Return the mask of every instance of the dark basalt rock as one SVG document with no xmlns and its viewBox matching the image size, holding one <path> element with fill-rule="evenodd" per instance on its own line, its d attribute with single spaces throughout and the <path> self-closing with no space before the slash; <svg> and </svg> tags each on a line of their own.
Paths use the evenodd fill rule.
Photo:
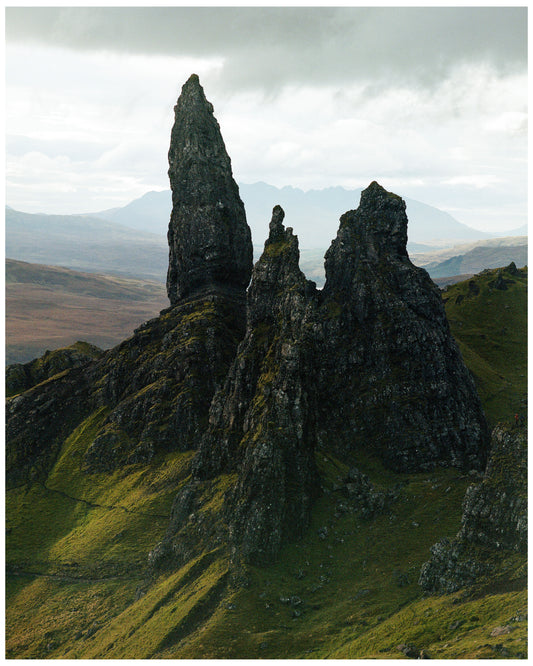
<svg viewBox="0 0 533 666">
<path fill-rule="evenodd" d="M 481 406 L 472 377 L 466 368 L 450 332 L 439 291 L 424 270 L 413 265 L 406 254 L 407 220 L 404 201 L 373 182 L 362 194 L 360 208 L 342 215 L 339 232 L 325 256 L 326 282 L 323 292 L 322 333 L 318 352 L 323 361 L 319 375 L 324 399 L 320 419 L 323 441 L 342 451 L 359 446 L 370 448 L 380 454 L 387 465 L 399 471 L 429 469 L 440 463 L 481 468 L 485 465 L 489 436 Z"/>
<path fill-rule="evenodd" d="M 167 279 L 167 291 L 172 306 L 183 299 L 200 294 L 221 293 L 243 297 L 251 275 L 253 254 L 250 230 L 246 222 L 244 206 L 239 196 L 238 187 L 232 176 L 231 164 L 211 104 L 207 101 L 197 75 L 192 75 L 183 87 L 175 109 L 175 122 L 172 130 L 169 154 L 169 175 L 172 192 L 173 207 L 168 233 L 169 251 L 169 265 Z"/>
<path fill-rule="evenodd" d="M 14 364 L 7 366 L 5 375 L 6 385 L 6 393 L 8 397 L 25 391 L 57 374 L 73 368 L 82 367 L 100 356 L 104 352 L 95 346 L 84 342 L 78 342 L 71 346 L 53 351 L 47 351 L 42 357 L 23 364 Z"/>
<path fill-rule="evenodd" d="M 525 432 L 517 428 L 511 429 L 499 425 L 493 432 L 491 453 L 482 482 L 468 487 L 464 500 L 461 528 L 453 540 L 443 539 L 431 548 L 432 557 L 421 569 L 419 583 L 426 591 L 448 593 L 474 583 L 479 576 L 489 571 L 491 554 L 504 551 L 527 553 L 527 446 Z"/>
<path fill-rule="evenodd" d="M 491 452 L 483 480 L 480 484 L 470 486 L 467 490 L 463 505 L 462 527 L 457 537 L 465 541 L 499 549 L 510 550 L 527 553 L 527 447 L 525 431 L 519 428 L 510 429 L 500 426 L 493 431 Z"/>
<path fill-rule="evenodd" d="M 344 485 L 340 488 L 347 496 L 356 510 L 360 511 L 362 517 L 368 519 L 372 518 L 383 513 L 389 509 L 391 504 L 397 499 L 400 491 L 400 487 L 395 487 L 386 491 L 381 491 L 377 490 L 366 475 L 361 472 L 356 468 L 350 468 L 349 472 L 344 480 Z"/>
<path fill-rule="evenodd" d="M 82 419 L 90 414 L 89 399 L 91 388 L 85 366 L 67 371 L 62 375 L 57 375 L 6 401 L 6 484 L 8 488 L 34 481 L 44 481 L 60 450 L 64 440 Z"/>
<path fill-rule="evenodd" d="M 449 330 L 439 292 L 425 271 L 412 266 L 406 253 L 407 223 L 404 201 L 374 183 L 362 194 L 360 209 L 343 215 L 338 236 L 326 256 L 327 283 L 322 294 L 300 273 L 297 239 L 283 224 L 283 210 L 275 207 L 263 255 L 254 268 L 247 303 L 247 330 L 221 391 L 216 394 L 210 408 L 209 425 L 192 465 L 193 479 L 204 483 L 221 475 L 237 475 L 225 495 L 223 514 L 234 561 L 266 562 L 275 558 L 283 542 L 304 530 L 319 486 L 313 455 L 317 445 L 336 449 L 340 456 L 350 458 L 359 445 L 377 452 L 389 466 L 401 471 L 429 469 L 440 463 L 467 467 L 484 465 L 487 430 L 473 381 L 464 365 Z M 368 481 L 358 474 L 350 488 L 369 517 L 395 499 L 374 491 Z M 187 519 L 166 535 L 172 550 L 191 539 Z"/>
<path fill-rule="evenodd" d="M 237 484 L 227 498 L 225 507 L 234 557 L 255 562 L 270 561 L 276 557 L 282 544 L 297 537 L 308 525 L 312 503 L 319 493 L 320 484 L 314 458 L 316 439 L 316 402 L 318 397 L 313 387 L 314 368 L 312 333 L 307 328 L 314 321 L 315 285 L 307 281 L 298 266 L 299 255 L 297 239 L 290 228 L 284 230 L 282 225 L 283 211 L 277 206 L 273 212 L 270 233 L 263 255 L 255 267 L 248 298 L 248 331 L 239 348 L 236 363 L 242 363 L 238 357 L 250 359 L 250 369 L 259 368 L 255 392 L 244 414 L 239 449 L 232 457 L 239 465 Z M 230 393 L 239 394 L 238 384 L 234 384 Z M 247 369 L 241 365 L 241 376 L 248 375 Z"/>
<path fill-rule="evenodd" d="M 198 478 L 209 478 L 221 472 L 233 470 L 242 460 L 242 449 L 240 443 L 244 434 L 250 430 L 250 405 L 256 396 L 262 405 L 271 394 L 271 381 L 278 369 L 282 342 L 304 343 L 299 338 L 306 310 L 312 311 L 313 306 L 306 295 L 314 290 L 314 284 L 306 280 L 298 265 L 299 256 L 298 243 L 290 228 L 285 230 L 282 223 L 284 212 L 278 205 L 273 211 L 269 238 L 265 243 L 265 249 L 254 269 L 247 302 L 247 329 L 245 337 L 238 349 L 236 358 L 228 374 L 223 391 L 216 395 L 211 407 L 208 431 L 203 438 L 198 455 L 193 465 L 193 471 Z M 290 359 L 289 347 L 285 347 L 285 356 Z M 268 394 L 260 399 L 257 393 Z"/>
<path fill-rule="evenodd" d="M 225 297 L 213 295 L 176 306 L 138 329 L 132 337 L 105 355 L 94 370 L 95 399 L 96 407 L 107 407 L 110 411 L 85 456 L 85 470 L 92 472 L 115 468 L 119 465 L 149 461 L 157 451 L 183 451 L 197 448 L 199 443 L 198 433 L 205 431 L 210 402 L 216 390 L 223 384 L 228 368 L 234 357 L 237 346 L 244 333 L 242 305 Z"/>
<path fill-rule="evenodd" d="M 298 266 L 299 254 L 297 238 L 282 223 L 284 213 L 279 206 L 274 208 L 268 239 L 262 256 L 254 268 L 247 303 L 247 330 L 222 390 L 216 394 L 211 406 L 209 426 L 193 464 L 193 479 L 206 480 L 221 474 L 237 474 L 236 481 L 226 495 L 223 512 L 234 563 L 242 561 L 262 562 L 272 560 L 278 553 L 282 543 L 298 535 L 307 526 L 312 502 L 319 492 L 320 484 L 314 460 L 316 395 L 312 388 L 313 370 L 312 346 L 306 329 L 314 311 L 315 285 L 307 281 Z M 191 527 L 174 522 L 174 529 L 167 536 L 167 542 L 181 543 Z M 175 515 L 187 513 L 181 510 L 178 497 Z M 191 502 L 186 492 L 182 502 Z"/>
</svg>

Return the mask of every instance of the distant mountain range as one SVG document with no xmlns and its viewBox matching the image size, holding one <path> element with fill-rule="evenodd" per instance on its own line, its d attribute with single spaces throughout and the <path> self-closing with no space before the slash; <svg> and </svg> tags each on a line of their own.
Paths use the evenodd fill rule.
<svg viewBox="0 0 533 666">
<path fill-rule="evenodd" d="M 480 245 L 462 255 L 455 256 L 441 262 L 432 262 L 424 267 L 433 279 L 456 275 L 475 274 L 487 269 L 502 267 L 506 266 L 513 262 L 519 267 L 524 267 L 528 262 L 528 252 L 527 237 L 522 237 L 523 244 L 504 245 L 496 247 L 488 245 Z"/>
<path fill-rule="evenodd" d="M 90 215 L 60 215 L 28 214 L 6 207 L 5 225 L 6 257 L 23 261 L 61 266 L 82 271 L 107 273 L 165 281 L 168 262 L 168 245 L 166 239 L 160 235 L 137 230 Z"/>
<path fill-rule="evenodd" d="M 168 263 L 168 248 L 166 236 L 171 209 L 171 194 L 169 190 L 148 193 L 125 206 L 87 215 L 62 215 L 28 214 L 6 207 L 6 256 L 18 260 L 65 267 L 82 271 L 107 273 L 165 282 Z M 240 193 L 245 205 L 254 243 L 255 260 L 259 257 L 268 234 L 272 206 L 279 204 L 285 209 L 285 225 L 292 226 L 300 241 L 302 270 L 321 287 L 324 279 L 323 256 L 337 232 L 339 218 L 343 213 L 358 206 L 361 190 L 347 190 L 341 187 L 305 191 L 291 187 L 277 188 L 260 182 L 251 185 L 240 184 Z M 495 248 L 489 253 L 478 253 L 474 257 L 476 270 L 454 272 L 462 266 L 458 258 L 478 245 L 493 245 L 495 236 L 525 236 L 527 227 L 506 233 L 491 234 L 475 230 L 459 222 L 446 212 L 415 200 L 406 199 L 409 222 L 408 232 L 409 238 L 408 248 L 414 263 L 427 267 L 432 276 L 455 275 L 508 264 L 512 260 L 520 266 L 527 262 L 527 237 L 495 244 L 508 246 L 504 252 Z M 453 246 L 470 242 L 468 249 Z M 510 250 L 512 244 L 521 249 Z M 480 265 L 479 261 L 488 261 L 487 265 Z M 440 254 L 447 247 L 448 253 Z"/>
<path fill-rule="evenodd" d="M 358 207 L 361 189 L 349 190 L 339 187 L 305 191 L 290 186 L 279 188 L 261 182 L 253 184 L 239 184 L 240 194 L 245 206 L 254 244 L 261 246 L 268 235 L 268 226 L 272 209 L 278 203 L 286 212 L 285 224 L 293 228 L 303 249 L 327 248 L 337 233 L 339 218 L 345 212 Z M 498 235 L 527 235 L 527 228 L 495 234 L 475 230 L 459 222 L 449 214 L 434 207 L 410 198 L 405 198 L 409 223 L 408 231 L 410 251 L 421 251 L 420 244 L 439 245 L 450 242 L 489 238 Z M 95 216 L 127 226 L 140 231 L 166 235 L 172 206 L 170 190 L 157 192 L 152 191 L 123 207 L 98 212 Z"/>
</svg>

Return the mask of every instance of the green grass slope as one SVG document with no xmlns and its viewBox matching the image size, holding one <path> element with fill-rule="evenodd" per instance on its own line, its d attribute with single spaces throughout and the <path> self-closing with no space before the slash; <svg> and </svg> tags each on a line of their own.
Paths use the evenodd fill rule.
<svg viewBox="0 0 533 666">
<path fill-rule="evenodd" d="M 341 486 L 348 467 L 327 452 L 316 453 L 324 490 L 314 508 L 310 527 L 299 541 L 285 546 L 277 563 L 266 567 L 250 567 L 248 587 L 232 588 L 226 558 L 217 550 L 205 552 L 176 571 L 161 575 L 148 586 L 146 576 L 148 553 L 165 534 L 175 493 L 187 482 L 192 452 L 161 454 L 147 464 L 130 465 L 111 473 L 86 474 L 81 470 L 84 452 L 106 417 L 105 407 L 92 413 L 67 439 L 45 482 L 9 489 L 6 501 L 6 657 L 110 659 L 137 658 L 406 658 L 398 646 L 409 645 L 433 658 L 514 658 L 527 656 L 527 600 L 524 556 L 502 552 L 494 556 L 491 574 L 472 589 L 441 596 L 425 596 L 417 582 L 421 565 L 429 559 L 429 548 L 442 537 L 453 538 L 460 526 L 464 491 L 476 478 L 451 469 L 408 475 L 387 471 L 377 459 L 361 454 L 353 461 L 380 491 L 401 487 L 389 510 L 371 519 L 364 518 Z M 496 270 L 476 277 L 479 294 L 466 283 L 455 285 L 444 294 L 452 329 L 477 380 L 491 420 L 509 419 L 525 394 L 525 315 L 526 273 L 503 277 L 513 281 L 504 292 L 489 286 L 497 276 Z M 221 501 L 223 489 L 214 488 L 213 503 Z"/>
<path fill-rule="evenodd" d="M 487 270 L 469 280 L 449 286 L 444 294 L 445 306 L 452 333 L 458 343 L 466 365 L 474 375 L 490 426 L 501 420 L 510 421 L 516 413 L 527 415 L 527 268 L 521 268 L 516 274 L 505 269 Z M 497 289 L 494 284 L 500 274 L 507 289 Z"/>
<path fill-rule="evenodd" d="M 227 563 L 215 553 L 205 553 L 176 572 L 162 577 L 142 595 L 145 554 L 165 530 L 168 511 L 188 454 L 175 454 L 148 469 L 140 468 L 90 485 L 74 473 L 81 430 L 72 438 L 45 486 L 9 491 L 10 551 L 8 587 L 7 657 L 35 658 L 328 658 L 399 657 L 398 645 L 409 642 L 434 657 L 459 658 L 489 657 L 504 646 L 506 655 L 519 656 L 526 651 L 526 623 L 510 620 L 526 614 L 526 594 L 519 589 L 524 563 L 512 555 L 495 564 L 502 573 L 489 581 L 494 593 L 425 598 L 417 583 L 419 568 L 428 557 L 430 545 L 443 536 L 452 537 L 459 528 L 462 497 L 471 480 L 450 469 L 407 477 L 383 470 L 377 460 L 360 461 L 360 466 L 380 489 L 405 484 L 389 513 L 370 520 L 362 518 L 337 490 L 337 479 L 347 468 L 330 456 L 318 454 L 325 490 L 313 513 L 312 524 L 302 540 L 285 547 L 279 561 L 272 566 L 251 568 L 248 588 L 233 589 L 227 583 Z M 511 623 L 516 628 L 504 636 L 490 637 L 494 628 Z M 93 416 L 83 430 L 91 429 Z"/>
</svg>

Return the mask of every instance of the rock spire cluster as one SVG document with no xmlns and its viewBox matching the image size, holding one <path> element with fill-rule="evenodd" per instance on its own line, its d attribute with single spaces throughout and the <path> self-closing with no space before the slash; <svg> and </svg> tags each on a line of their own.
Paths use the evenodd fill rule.
<svg viewBox="0 0 533 666">
<path fill-rule="evenodd" d="M 153 552 L 152 562 L 181 553 L 186 542 L 192 555 L 197 512 L 201 510 L 203 484 L 223 474 L 235 480 L 225 495 L 223 515 L 234 561 L 263 561 L 274 559 L 282 543 L 307 527 L 313 501 L 321 491 L 314 453 L 322 446 L 349 460 L 361 450 L 377 454 L 387 466 L 398 471 L 419 471 L 443 465 L 482 469 L 487 457 L 488 431 L 474 383 L 450 334 L 440 293 L 424 270 L 413 266 L 407 255 L 407 218 L 404 201 L 374 182 L 362 193 L 359 207 L 341 216 L 339 231 L 325 257 L 326 283 L 322 292 L 300 272 L 298 242 L 291 229 L 283 227 L 284 211 L 275 206 L 264 251 L 254 268 L 247 294 L 246 331 L 224 383 L 211 402 L 208 428 L 199 438 L 199 448 L 192 464 L 192 481 L 176 498 L 174 516 L 165 539 Z M 202 170 L 180 176 L 192 191 L 208 191 L 210 200 L 219 200 L 210 175 L 215 168 L 224 193 L 230 174 L 229 160 L 225 162 L 226 177 L 222 177 L 218 125 L 211 148 L 202 145 Z M 178 242 L 183 210 L 176 175 L 186 170 L 183 154 L 173 146 L 188 146 L 193 140 L 174 128 L 171 150 L 171 177 L 175 199 L 171 227 Z M 184 86 L 185 101 L 177 104 L 176 119 L 195 108 L 188 98 L 199 94 L 196 78 Z M 202 239 L 216 237 L 216 227 L 193 211 L 192 199 L 187 214 L 205 226 L 197 231 Z M 185 262 L 169 267 L 179 279 L 188 280 Z M 182 118 L 179 131 L 190 126 L 195 137 L 197 118 Z M 224 272 L 220 265 L 227 255 L 218 253 L 219 283 Z M 201 111 L 210 115 L 202 94 Z M 209 179 L 207 183 L 195 182 L 199 176 Z"/>
<path fill-rule="evenodd" d="M 45 477 L 66 438 L 87 418 L 91 422 L 81 463 L 88 474 L 151 461 L 157 453 L 196 450 L 186 479 L 175 498 L 167 534 L 149 555 L 152 569 L 174 566 L 200 552 L 226 544 L 237 569 L 240 562 L 266 562 L 276 557 L 283 543 L 303 532 L 308 525 L 313 504 L 322 489 L 315 453 L 329 451 L 351 467 L 361 452 L 379 457 L 386 466 L 401 473 L 429 470 L 439 465 L 484 469 L 489 442 L 488 430 L 473 381 L 450 334 L 440 293 L 425 271 L 411 264 L 406 249 L 408 223 L 404 201 L 374 182 L 362 193 L 359 207 L 342 215 L 338 232 L 325 256 L 326 282 L 322 291 L 300 271 L 298 240 L 276 205 L 262 256 L 253 268 L 251 235 L 219 126 L 195 74 L 184 85 L 176 106 L 168 159 L 173 205 L 168 234 L 169 256 L 167 287 L 171 307 L 137 330 L 132 337 L 94 361 L 41 384 L 11 401 L 8 412 L 8 476 L 12 482 Z M 68 415 L 58 408 L 67 399 Z M 212 498 L 223 487 L 219 502 Z"/>
</svg>

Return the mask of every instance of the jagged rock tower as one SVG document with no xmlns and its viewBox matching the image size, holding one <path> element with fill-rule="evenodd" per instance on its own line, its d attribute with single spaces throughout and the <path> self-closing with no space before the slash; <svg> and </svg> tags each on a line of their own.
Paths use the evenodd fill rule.
<svg viewBox="0 0 533 666">
<path fill-rule="evenodd" d="M 402 471 L 430 469 L 439 464 L 482 469 L 487 457 L 489 434 L 474 382 L 451 335 L 440 293 L 426 271 L 411 264 L 406 248 L 408 219 L 404 200 L 373 181 L 362 193 L 359 207 L 341 216 L 338 233 L 325 256 L 326 282 L 324 287 L 321 322 L 322 332 L 318 347 L 321 363 L 319 384 L 322 388 L 321 440 L 338 450 L 362 448 L 376 452 L 390 468 Z"/>
<path fill-rule="evenodd" d="M 242 562 L 262 563 L 274 560 L 284 542 L 299 536 L 308 525 L 313 502 L 320 493 L 321 482 L 315 462 L 317 400 L 319 395 L 314 386 L 314 351 L 313 338 L 317 293 L 314 283 L 307 280 L 299 268 L 298 238 L 283 223 L 284 211 L 277 205 L 273 211 L 269 235 L 261 257 L 254 267 L 247 295 L 247 328 L 223 387 L 215 394 L 210 408 L 209 423 L 192 466 L 191 482 L 177 494 L 167 535 L 151 554 L 151 563 L 156 569 L 170 562 L 184 561 L 197 554 L 209 538 L 210 547 L 221 541 L 229 545 L 233 564 L 238 568 Z M 211 485 L 217 485 L 220 478 L 226 479 L 226 489 L 220 511 L 219 531 L 210 534 L 217 520 L 212 518 L 209 525 L 198 526 L 197 516 L 205 511 L 204 504 Z"/>
<path fill-rule="evenodd" d="M 232 174 L 231 165 L 211 103 L 207 101 L 197 75 L 193 74 L 184 85 L 175 108 L 175 122 L 172 130 L 169 154 L 169 173 L 173 206 L 168 232 L 169 252 L 169 264 L 167 278 L 167 291 L 171 305 L 200 294 L 219 293 L 243 297 L 251 275 L 253 254 L 250 230 L 246 222 L 245 210 Z"/>
</svg>

